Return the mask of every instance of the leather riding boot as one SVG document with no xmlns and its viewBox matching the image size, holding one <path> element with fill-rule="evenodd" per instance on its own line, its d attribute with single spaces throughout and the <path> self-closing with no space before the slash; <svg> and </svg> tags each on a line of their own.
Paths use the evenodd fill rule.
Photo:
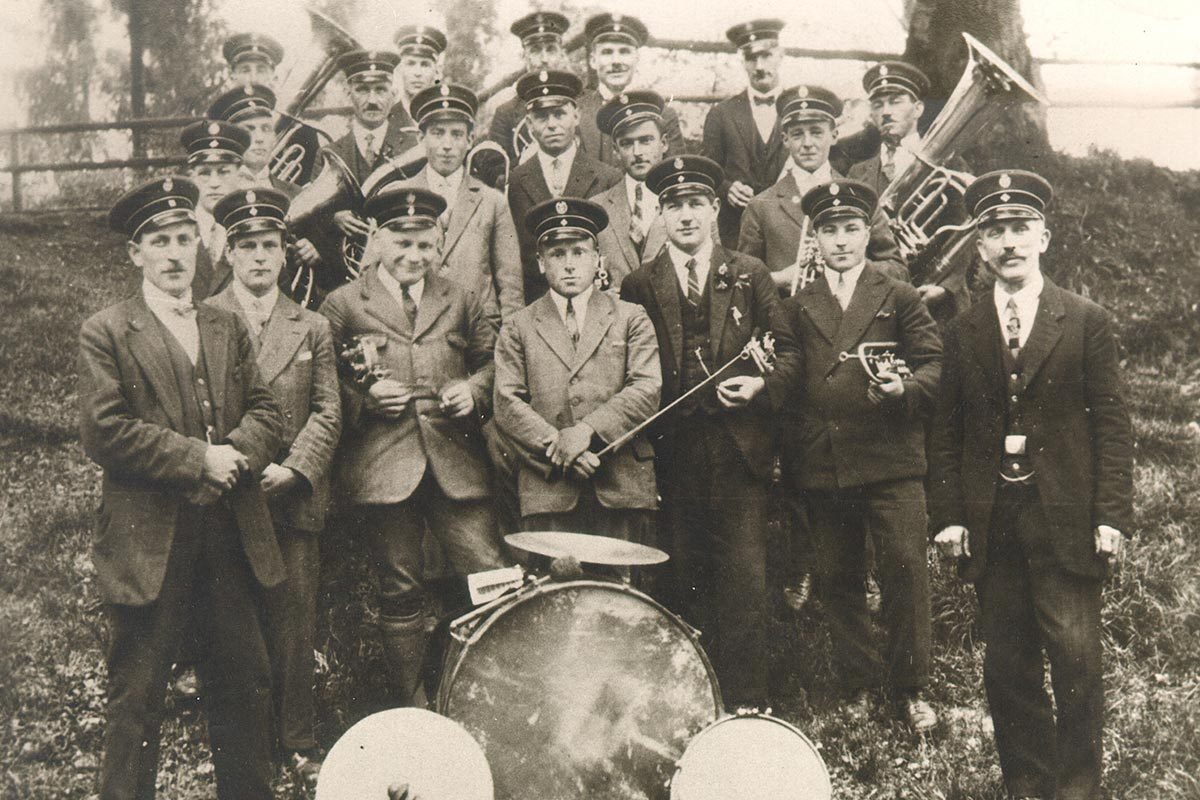
<svg viewBox="0 0 1200 800">
<path fill-rule="evenodd" d="M 385 657 L 390 674 L 393 689 L 401 706 L 416 707 L 426 707 L 427 701 L 421 680 L 428 635 L 426 631 L 424 612 L 401 616 L 381 615 L 380 620 Z"/>
</svg>

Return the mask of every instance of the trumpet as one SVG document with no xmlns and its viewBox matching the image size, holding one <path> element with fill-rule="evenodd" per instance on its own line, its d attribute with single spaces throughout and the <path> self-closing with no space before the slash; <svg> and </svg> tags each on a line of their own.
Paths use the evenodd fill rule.
<svg viewBox="0 0 1200 800">
<path fill-rule="evenodd" d="M 886 341 L 882 342 L 868 342 L 860 343 L 855 352 L 842 351 L 838 357 L 839 363 L 843 363 L 852 359 L 857 360 L 873 383 L 882 383 L 881 374 L 886 373 L 896 374 L 902 378 L 913 376 L 911 370 L 903 359 L 897 355 L 898 342 Z"/>
</svg>

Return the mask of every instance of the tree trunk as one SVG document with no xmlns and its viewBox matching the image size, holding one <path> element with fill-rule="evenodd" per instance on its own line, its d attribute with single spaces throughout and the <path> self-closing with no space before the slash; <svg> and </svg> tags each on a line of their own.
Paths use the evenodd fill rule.
<svg viewBox="0 0 1200 800">
<path fill-rule="evenodd" d="M 128 9 L 128 20 L 130 47 L 130 68 L 131 100 L 130 109 L 133 119 L 145 117 L 144 45 L 144 21 L 141 5 L 143 0 L 129 0 Z M 132 136 L 134 158 L 143 158 L 145 154 L 145 147 L 140 131 L 134 129 Z"/>
<path fill-rule="evenodd" d="M 967 61 L 967 49 L 961 34 L 965 32 L 972 34 L 1036 87 L 1042 89 L 1040 73 L 1031 55 L 1025 35 L 1019 0 L 905 0 L 905 11 L 909 27 L 905 58 L 926 72 L 932 84 L 924 122 L 929 123 L 942 108 L 963 74 Z M 1048 150 L 1045 107 L 1030 103 L 993 128 L 992 133 L 972 149 L 970 161 L 977 171 L 998 166 L 1030 166 Z"/>
</svg>

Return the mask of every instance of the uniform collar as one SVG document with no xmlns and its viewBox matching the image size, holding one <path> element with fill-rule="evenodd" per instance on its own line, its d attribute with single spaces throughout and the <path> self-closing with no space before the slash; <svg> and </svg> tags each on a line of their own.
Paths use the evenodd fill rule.
<svg viewBox="0 0 1200 800">
<path fill-rule="evenodd" d="M 377 269 L 377 276 L 380 282 L 389 292 L 403 309 L 403 296 L 405 288 L 400 285 L 381 263 Z M 407 291 L 414 304 L 419 306 L 423 292 L 425 277 L 407 287 Z"/>
</svg>

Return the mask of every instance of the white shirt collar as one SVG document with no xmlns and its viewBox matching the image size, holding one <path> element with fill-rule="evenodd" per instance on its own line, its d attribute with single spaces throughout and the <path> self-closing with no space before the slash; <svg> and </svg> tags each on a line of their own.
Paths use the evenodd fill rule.
<svg viewBox="0 0 1200 800">
<path fill-rule="evenodd" d="M 431 167 L 427 166 L 427 181 L 431 190 L 442 194 L 444 198 L 451 205 L 461 185 L 464 175 L 464 168 L 460 167 L 448 176 L 443 176 Z"/>
<path fill-rule="evenodd" d="M 845 282 L 848 297 L 852 296 L 858 281 L 865 267 L 865 260 L 857 266 L 839 273 L 838 271 L 831 268 L 826 268 L 823 273 L 832 294 L 836 295 L 836 288 L 839 281 L 839 276 L 843 277 Z"/>
<path fill-rule="evenodd" d="M 567 310 L 567 304 L 569 301 L 574 309 L 578 331 L 583 332 L 587 310 L 587 306 L 593 291 L 594 286 L 588 286 L 579 294 L 569 299 L 550 289 L 549 294 L 558 311 L 560 317 L 565 325 Z"/>
<path fill-rule="evenodd" d="M 695 255 L 690 255 L 679 248 L 673 243 L 668 242 L 667 248 L 680 285 L 686 295 L 687 288 L 688 271 L 685 264 L 691 259 L 695 258 L 697 277 L 702 293 L 706 285 L 708 274 L 712 259 L 713 247 L 713 242 L 710 237 L 701 246 Z"/>
<path fill-rule="evenodd" d="M 192 300 L 192 293 L 190 287 L 179 297 L 175 297 L 160 289 L 149 281 L 144 279 L 142 285 L 142 293 L 144 301 L 157 315 L 159 311 L 167 312 L 182 304 L 190 304 Z"/>
<path fill-rule="evenodd" d="M 280 294 L 277 286 L 272 286 L 268 292 L 260 298 L 251 293 L 236 277 L 230 284 L 236 298 L 244 311 L 249 313 L 259 307 L 269 315 L 273 310 Z"/>
<path fill-rule="evenodd" d="M 394 298 L 399 306 L 403 309 L 403 295 L 404 289 L 383 266 L 379 265 L 377 272 L 379 280 Z M 408 293 L 416 305 L 420 306 L 424 285 L 424 277 L 407 287 Z"/>
<path fill-rule="evenodd" d="M 827 161 L 814 171 L 810 172 L 799 165 L 789 158 L 788 167 L 799 190 L 802 195 L 811 188 L 831 182 L 834 178 L 831 164 Z"/>
<path fill-rule="evenodd" d="M 264 186 L 271 186 L 271 178 L 270 163 L 268 163 L 262 167 L 259 172 L 253 175 L 252 179 L 255 185 Z"/>
<path fill-rule="evenodd" d="M 601 81 L 598 81 L 597 86 L 597 90 L 602 99 L 606 101 L 611 100 L 616 94 Z"/>
<path fill-rule="evenodd" d="M 544 152 L 539 148 L 536 155 L 541 163 L 543 173 L 546 177 L 551 173 L 552 167 L 552 162 L 556 157 L 560 162 L 568 175 L 577 152 L 577 142 L 573 141 L 566 151 L 562 152 L 557 156 L 552 156 Z"/>
<path fill-rule="evenodd" d="M 372 146 L 377 153 L 381 152 L 387 135 L 389 124 L 386 120 L 383 124 L 373 129 L 366 129 L 356 118 L 351 121 L 351 130 L 354 136 L 357 148 L 360 154 L 365 158 L 368 150 L 366 138 L 369 133 L 372 137 Z"/>
<path fill-rule="evenodd" d="M 1008 315 L 1007 306 L 1010 298 L 1016 301 L 1018 318 L 1021 324 L 1019 342 L 1023 347 L 1031 330 L 1039 305 L 1040 299 L 1045 283 L 1042 273 L 1038 270 L 1030 278 L 1026 285 L 1015 293 L 1009 294 L 998 280 L 994 285 L 993 298 L 1003 334 Z"/>
</svg>

